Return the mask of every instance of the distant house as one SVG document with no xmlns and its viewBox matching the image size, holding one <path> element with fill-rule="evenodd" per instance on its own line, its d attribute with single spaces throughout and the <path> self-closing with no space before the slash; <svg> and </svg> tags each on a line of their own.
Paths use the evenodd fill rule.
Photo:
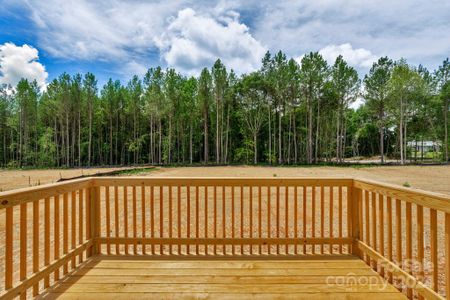
<svg viewBox="0 0 450 300">
<path fill-rule="evenodd" d="M 411 150 L 416 149 L 417 152 L 421 152 L 425 153 L 430 152 L 438 152 L 442 145 L 441 142 L 437 141 L 417 141 L 413 140 L 415 141 L 409 141 L 407 144 L 408 146 Z"/>
</svg>

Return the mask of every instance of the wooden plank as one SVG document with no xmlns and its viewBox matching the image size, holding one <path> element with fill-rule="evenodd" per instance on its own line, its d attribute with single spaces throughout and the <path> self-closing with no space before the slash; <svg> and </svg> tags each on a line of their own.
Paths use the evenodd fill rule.
<svg viewBox="0 0 450 300">
<path fill-rule="evenodd" d="M 297 238 L 298 238 L 298 230 L 299 232 L 298 223 L 298 186 L 295 186 L 294 189 L 294 237 Z M 298 254 L 298 245 L 295 245 L 295 254 Z"/>
<path fill-rule="evenodd" d="M 214 203 L 213 208 L 213 237 L 216 238 L 217 238 L 217 217 L 218 219 L 217 210 L 217 186 L 214 186 L 213 189 L 213 199 Z M 217 247 L 218 246 L 214 245 L 213 251 L 216 256 L 217 254 Z"/>
<path fill-rule="evenodd" d="M 146 189 L 144 185 L 141 185 L 141 236 L 145 238 L 146 236 L 146 199 L 145 195 L 146 193 Z M 142 254 L 146 254 L 146 248 L 144 245 L 142 248 Z"/>
<path fill-rule="evenodd" d="M 39 247 L 39 226 L 40 220 L 39 205 L 39 201 L 34 201 L 33 204 L 33 258 L 33 273 L 36 273 L 39 269 L 39 261 L 40 263 L 39 252 L 40 248 Z M 39 284 L 35 284 L 33 287 L 33 296 L 37 296 L 39 292 Z"/>
<path fill-rule="evenodd" d="M 417 230 L 416 234 L 417 248 L 417 260 L 420 266 L 417 275 L 416 273 L 416 278 L 420 281 L 424 282 L 424 228 L 423 211 L 423 207 L 419 205 L 417 207 L 416 219 L 417 217 Z M 420 299 L 423 299 L 423 297 L 419 296 Z"/>
<path fill-rule="evenodd" d="M 20 225 L 20 230 L 19 234 L 20 238 L 20 268 L 19 279 L 22 281 L 26 279 L 27 275 L 27 220 L 27 203 L 23 203 L 21 204 L 20 205 L 20 215 L 19 219 Z M 21 295 L 21 297 L 23 296 L 25 295 Z"/>
<path fill-rule="evenodd" d="M 137 236 L 137 192 L 136 187 L 134 184 L 132 187 L 132 235 L 135 239 Z M 134 244 L 133 246 L 133 250 L 134 254 L 137 254 L 137 244 Z"/>
<path fill-rule="evenodd" d="M 285 208 L 284 206 L 285 214 L 285 230 L 284 237 L 287 238 L 289 234 L 289 188 L 287 185 L 285 188 Z M 286 245 L 285 248 L 285 254 L 288 254 L 288 246 L 290 245 Z"/>
<path fill-rule="evenodd" d="M 182 215 L 181 206 L 181 186 L 177 186 L 177 228 L 178 238 L 181 238 L 181 232 L 182 228 L 181 223 L 181 213 Z M 178 248 L 178 253 L 180 256 L 181 252 L 181 246 L 179 243 Z"/>
<path fill-rule="evenodd" d="M 60 257 L 60 214 L 59 210 L 60 206 L 60 202 L 59 195 L 58 196 L 54 196 L 54 257 L 53 255 L 54 260 L 58 260 Z M 60 279 L 59 274 L 59 268 L 56 268 L 54 272 L 54 280 L 56 281 Z M 86 225 L 90 227 L 90 223 Z M 90 238 L 90 234 L 87 238 L 88 239 Z"/>
<path fill-rule="evenodd" d="M 267 238 L 271 238 L 272 234 L 271 233 L 271 190 L 270 186 L 267 186 Z M 272 245 L 268 244 L 268 251 L 267 251 L 270 256 L 271 253 L 271 246 Z"/>
<path fill-rule="evenodd" d="M 449 298 L 450 294 L 450 214 L 446 212 L 445 217 L 445 264 L 446 294 L 447 298 Z"/>
<path fill-rule="evenodd" d="M 63 194 L 63 255 L 64 255 L 69 252 L 68 251 L 68 245 L 69 239 L 68 241 L 69 236 L 68 232 L 69 228 L 68 211 L 68 193 L 64 193 L 66 194 Z M 66 275 L 68 272 L 68 264 L 64 264 L 63 269 L 63 275 Z"/>
<path fill-rule="evenodd" d="M 44 201 L 44 267 L 48 266 L 50 263 L 50 199 L 48 196 Z M 48 288 L 50 285 L 50 279 L 47 275 L 44 279 L 44 288 Z"/>
<path fill-rule="evenodd" d="M 150 189 L 150 237 L 153 238 L 155 237 L 155 203 L 155 199 L 154 186 L 151 186 Z M 154 245 L 151 245 L 151 253 L 154 254 L 155 254 L 155 252 Z M 190 192 L 189 194 L 188 198 L 190 196 Z"/>
<path fill-rule="evenodd" d="M 107 238 L 111 236 L 111 227 L 110 208 L 110 200 L 111 202 L 110 193 L 110 188 L 109 186 L 105 186 L 105 212 L 106 232 L 106 236 Z M 111 254 L 111 246 L 108 242 L 106 245 L 106 250 L 107 254 Z"/>
<path fill-rule="evenodd" d="M 8 207 L 12 207 L 21 204 L 47 198 L 56 195 L 60 195 L 75 190 L 89 187 L 93 185 L 94 181 L 90 178 L 84 178 L 62 182 L 48 184 L 32 187 L 22 188 L 4 192 L 0 192 L 0 209 Z"/>
<path fill-rule="evenodd" d="M 313 291 L 311 292 L 299 293 L 295 292 L 291 293 L 272 293 L 258 294 L 252 293 L 248 294 L 228 292 L 226 293 L 191 293 L 187 292 L 179 293 L 175 292 L 155 293 L 118 293 L 114 294 L 114 299 L 118 300 L 139 299 L 156 299 L 160 298 L 171 299 L 206 299 L 211 296 L 215 299 L 222 300 L 237 299 L 242 298 L 260 300 L 283 299 L 308 299 L 313 298 L 316 300 L 326 300 L 331 298 L 335 300 L 353 300 L 358 299 L 373 300 L 377 300 L 381 297 L 378 293 L 372 292 L 347 293 L 343 292 L 339 293 L 317 293 Z M 57 293 L 53 291 L 48 295 L 48 299 L 80 299 L 80 293 Z M 102 294 L 96 293 L 83 293 L 81 298 L 88 300 L 110 300 L 111 294 L 106 293 Z M 392 293 L 383 293 L 383 300 L 391 300 L 406 299 L 406 297 L 396 291 Z"/>
<path fill-rule="evenodd" d="M 339 187 L 338 190 L 338 237 L 341 238 L 343 237 L 343 205 L 342 201 L 343 201 L 342 191 L 342 187 Z M 342 247 L 343 246 L 339 245 L 339 253 L 342 253 Z M 362 207 L 361 205 L 361 209 L 359 212 L 360 214 L 358 215 L 362 216 Z M 362 221 L 360 224 L 362 225 Z"/>
<path fill-rule="evenodd" d="M 115 238 L 111 237 L 111 238 L 100 237 L 96 238 L 96 242 L 103 244 L 109 243 L 114 244 L 118 243 L 128 245 L 137 243 L 144 244 L 153 244 L 176 245 L 180 244 L 187 245 L 185 244 L 194 245 L 218 245 L 222 244 L 229 245 L 280 245 L 296 244 L 301 245 L 306 244 L 310 245 L 335 244 L 350 244 L 354 241 L 351 237 L 339 238 L 323 238 L 319 237 L 311 238 L 302 238 L 298 239 L 294 238 L 219 238 L 169 238 L 135 238 L 131 237 Z"/>
<path fill-rule="evenodd" d="M 138 177 L 134 176 L 124 177 L 108 177 L 96 177 L 92 178 L 92 184 L 97 186 L 104 185 L 114 186 L 117 185 L 121 186 L 126 185 L 149 185 L 176 186 L 178 185 L 185 186 L 189 185 L 194 186 L 232 186 L 239 187 L 244 184 L 247 186 L 292 186 L 296 185 L 301 186 L 320 186 L 322 185 L 345 186 L 349 187 L 353 185 L 353 179 L 349 178 L 307 178 L 301 177 L 297 178 L 293 177 L 285 178 L 277 177 L 279 178 L 268 177 L 264 178 L 244 177 L 199 177 L 195 178 L 177 177 Z"/>
<path fill-rule="evenodd" d="M 249 188 L 249 232 L 250 238 L 253 238 L 253 188 L 251 185 Z M 254 247 L 250 246 L 250 254 L 253 254 L 253 248 Z"/>
<path fill-rule="evenodd" d="M 323 184 L 320 188 L 320 232 L 319 237 L 324 237 L 324 227 L 325 217 L 325 213 L 324 208 L 325 210 L 324 199 L 324 188 Z M 320 252 L 322 255 L 324 252 L 324 245 L 321 245 L 320 248 L 321 249 Z"/>
<path fill-rule="evenodd" d="M 330 197 L 329 204 L 329 237 L 332 238 L 334 237 L 334 232 L 333 234 L 334 227 L 333 229 L 334 217 L 333 213 L 334 207 L 334 188 L 335 187 L 331 186 L 329 188 Z M 330 244 L 329 247 L 329 253 L 332 254 L 333 252 L 333 244 Z"/>
<path fill-rule="evenodd" d="M 310 235 L 314 238 L 316 235 L 315 230 L 316 226 L 316 213 L 315 209 L 316 201 L 316 187 L 314 186 L 311 187 L 312 191 L 312 195 L 311 200 L 312 201 L 311 206 L 311 227 L 312 235 Z M 314 254 L 315 254 L 315 246 L 312 246 L 311 249 L 311 253 Z"/>
<path fill-rule="evenodd" d="M 79 228 L 78 226 L 79 231 L 78 234 L 79 240 L 78 244 L 81 245 L 84 241 L 84 213 L 85 215 L 84 208 L 84 194 L 85 190 L 84 189 L 80 189 L 82 190 L 79 190 Z M 80 253 L 79 258 L 79 263 L 82 263 L 83 261 L 83 253 Z"/>
<path fill-rule="evenodd" d="M 242 185 L 240 188 L 240 218 L 241 216 L 240 225 L 240 237 L 243 238 L 244 236 L 244 202 L 243 191 L 244 187 Z M 240 249 L 241 254 L 243 254 L 244 250 L 244 246 L 245 245 L 241 244 Z"/>
<path fill-rule="evenodd" d="M 406 205 L 406 245 L 405 260 L 407 261 L 411 261 L 412 259 L 412 210 L 411 203 L 407 202 Z M 411 288 L 407 288 L 407 297 L 411 300 L 413 296 L 413 292 Z M 412 274 L 411 264 L 406 264 L 406 271 L 410 274 Z"/>
<path fill-rule="evenodd" d="M 120 228 L 119 209 L 119 195 L 118 186 L 115 186 L 114 189 L 114 219 L 115 225 L 114 223 L 115 233 L 115 237 L 119 237 L 120 232 Z M 115 254 L 120 254 L 120 245 L 116 243 Z"/>
<path fill-rule="evenodd" d="M 302 200 L 303 206 L 302 205 L 303 221 L 303 226 L 302 224 L 303 236 L 301 237 L 306 238 L 307 236 L 307 218 L 306 220 L 307 214 L 307 187 L 304 186 L 303 189 L 302 193 L 302 197 L 303 201 Z M 306 245 L 304 245 L 303 248 L 303 254 L 306 254 Z"/>
<path fill-rule="evenodd" d="M 13 288 L 13 275 L 14 271 L 13 266 L 13 212 L 14 208 L 10 206 L 6 208 L 5 217 L 5 289 L 7 290 Z"/>
<path fill-rule="evenodd" d="M 382 256 L 385 256 L 385 240 L 384 236 L 385 232 L 384 223 L 384 196 L 379 194 L 378 196 L 379 210 L 379 215 L 378 213 L 379 219 L 378 223 L 379 229 L 379 242 L 380 248 L 379 246 L 379 251 Z M 381 265 L 380 272 L 380 274 L 383 278 L 385 272 L 383 267 Z"/>
<path fill-rule="evenodd" d="M 123 213 L 124 223 L 123 221 L 124 227 L 124 236 L 127 237 L 128 237 L 128 195 L 127 186 L 123 186 Z M 129 253 L 129 249 L 128 245 L 125 245 L 125 254 L 127 254 Z M 161 214 L 163 210 L 161 207 Z"/>
<path fill-rule="evenodd" d="M 370 233 L 370 215 L 369 206 L 370 202 L 369 197 L 369 191 L 365 191 L 364 199 L 365 201 L 365 206 L 364 204 L 365 212 L 365 220 L 364 218 L 365 224 L 365 230 L 364 239 L 363 241 L 369 245 L 371 244 Z M 366 263 L 370 265 L 370 257 L 366 256 Z"/>
<path fill-rule="evenodd" d="M 390 261 L 394 260 L 393 259 L 393 234 L 392 213 L 392 201 L 391 197 L 387 196 L 386 199 L 387 212 L 386 216 L 387 220 L 387 259 Z M 388 282 L 392 284 L 393 280 L 392 272 L 388 272 Z"/>
<path fill-rule="evenodd" d="M 430 209 L 430 239 L 431 263 L 433 271 L 432 274 L 432 288 L 434 291 L 438 291 L 438 245 L 437 234 L 438 236 L 437 229 L 437 211 L 433 209 Z"/>
<path fill-rule="evenodd" d="M 280 187 L 278 186 L 276 186 L 276 237 L 279 238 L 280 238 Z M 279 256 L 280 252 L 280 246 L 278 245 L 276 245 L 276 252 Z"/>
<path fill-rule="evenodd" d="M 76 223 L 77 219 L 76 198 L 76 191 L 72 191 L 71 194 L 71 246 L 71 250 L 75 249 L 76 245 L 76 240 L 77 228 Z M 71 262 L 71 267 L 73 270 L 76 266 L 76 257 L 73 257 L 72 261 Z"/>
</svg>

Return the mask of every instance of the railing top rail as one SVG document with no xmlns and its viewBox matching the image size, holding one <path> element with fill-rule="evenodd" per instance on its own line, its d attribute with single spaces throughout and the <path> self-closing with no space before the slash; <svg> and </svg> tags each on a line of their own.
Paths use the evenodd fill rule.
<svg viewBox="0 0 450 300">
<path fill-rule="evenodd" d="M 415 189 L 387 183 L 384 183 L 366 179 L 354 179 L 354 187 L 363 189 L 370 192 L 376 192 L 384 195 L 393 198 L 420 205 L 429 208 L 434 209 L 448 213 L 450 213 L 450 195 L 427 191 L 419 189 Z"/>
<path fill-rule="evenodd" d="M 21 203 L 28 202 L 69 192 L 79 189 L 88 188 L 94 186 L 123 186 L 156 185 L 174 186 L 178 185 L 189 186 L 212 186 L 216 185 L 225 186 L 332 186 L 344 186 L 360 188 L 369 191 L 377 192 L 390 197 L 414 203 L 430 208 L 450 213 L 450 195 L 443 194 L 404 187 L 397 185 L 379 182 L 366 179 L 341 178 L 333 177 L 322 178 L 302 177 L 263 177 L 259 178 L 249 177 L 197 177 L 193 178 L 185 177 L 153 177 L 131 176 L 129 177 L 89 177 L 44 185 L 13 190 L 0 193 L 0 209 L 17 205 Z"/>
<path fill-rule="evenodd" d="M 87 178 L 83 178 L 48 184 L 37 186 L 23 188 L 2 192 L 0 192 L 0 209 L 2 209 L 20 204 L 26 202 L 42 199 L 72 191 L 78 189 L 89 188 L 92 184 L 92 178 L 88 177 Z"/>
<path fill-rule="evenodd" d="M 173 186 L 177 185 L 204 186 L 212 186 L 216 185 L 221 186 L 283 186 L 287 185 L 292 186 L 298 185 L 299 186 L 305 185 L 310 186 L 325 186 L 329 185 L 338 186 L 352 186 L 353 182 L 353 178 L 322 178 L 300 177 L 262 177 L 258 178 L 252 177 L 171 177 L 95 177 L 93 180 L 95 186 L 102 186 L 106 185 L 111 186 L 121 186 L 128 185 L 132 186 L 143 185 L 164 185 Z"/>
</svg>

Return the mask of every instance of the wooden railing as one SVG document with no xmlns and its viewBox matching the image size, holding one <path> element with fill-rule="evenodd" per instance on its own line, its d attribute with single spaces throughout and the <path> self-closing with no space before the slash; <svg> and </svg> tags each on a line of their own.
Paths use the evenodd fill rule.
<svg viewBox="0 0 450 300">
<path fill-rule="evenodd" d="M 450 225 L 450 197 L 362 180 L 344 179 L 269 178 L 167 178 L 135 177 L 101 177 L 76 180 L 56 184 L 0 193 L 0 205 L 1 231 L 5 232 L 0 237 L 0 277 L 3 276 L 0 296 L 4 299 L 36 296 L 84 263 L 93 255 L 146 255 L 150 257 L 246 257 L 277 257 L 315 255 L 358 255 L 388 280 L 404 291 L 410 297 L 438 298 L 449 293 Z"/>
</svg>

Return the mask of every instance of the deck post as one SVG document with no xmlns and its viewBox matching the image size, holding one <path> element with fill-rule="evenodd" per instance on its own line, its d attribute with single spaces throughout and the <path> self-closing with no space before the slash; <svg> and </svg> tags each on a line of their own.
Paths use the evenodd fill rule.
<svg viewBox="0 0 450 300">
<path fill-rule="evenodd" d="M 89 189 L 90 193 L 90 212 L 91 234 L 91 238 L 93 241 L 91 255 L 95 255 L 100 253 L 100 245 L 98 239 L 100 235 L 100 187 L 94 186 Z"/>
<path fill-rule="evenodd" d="M 352 249 L 352 254 L 357 255 L 355 256 L 362 257 L 358 247 L 358 242 L 360 238 L 359 225 L 360 216 L 359 215 L 360 210 L 359 210 L 361 190 L 355 187 L 353 182 L 352 187 L 348 190 L 350 191 L 351 207 L 348 208 L 349 212 L 347 213 L 351 214 L 351 236 L 353 240 Z"/>
<path fill-rule="evenodd" d="M 445 266 L 446 286 L 446 298 L 449 299 L 450 297 L 450 213 L 446 213 L 445 216 Z"/>
</svg>

